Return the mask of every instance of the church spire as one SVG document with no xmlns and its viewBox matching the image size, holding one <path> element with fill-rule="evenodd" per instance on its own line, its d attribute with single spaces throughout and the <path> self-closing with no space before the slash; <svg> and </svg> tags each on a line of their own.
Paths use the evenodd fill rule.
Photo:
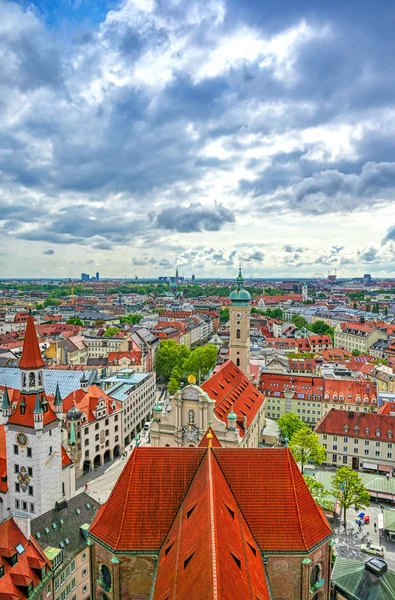
<svg viewBox="0 0 395 600">
<path fill-rule="evenodd" d="M 42 358 L 40 348 L 38 342 L 37 335 L 32 315 L 29 315 L 28 317 L 23 348 L 22 354 L 19 365 L 19 369 L 40 369 L 44 367 L 44 362 Z"/>
</svg>

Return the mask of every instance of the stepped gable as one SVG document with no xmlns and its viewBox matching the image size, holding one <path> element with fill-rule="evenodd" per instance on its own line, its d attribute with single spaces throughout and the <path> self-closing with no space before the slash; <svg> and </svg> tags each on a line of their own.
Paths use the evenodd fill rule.
<svg viewBox="0 0 395 600">
<path fill-rule="evenodd" d="M 243 424 L 244 416 L 247 420 L 247 428 L 249 427 L 266 398 L 262 395 L 255 387 L 238 367 L 231 360 L 227 360 L 224 364 L 217 367 L 209 379 L 208 379 L 200 386 L 209 396 L 215 403 L 214 411 L 217 418 L 226 423 L 228 414 L 233 410 L 237 416 L 237 424 L 241 438 L 245 434 Z"/>
<path fill-rule="evenodd" d="M 209 447 L 209 441 L 208 434 L 211 434 L 211 447 L 222 447 L 222 445 L 218 439 L 215 433 L 212 429 L 213 428 L 209 427 L 206 432 L 199 445 L 199 447 L 205 447 L 205 448 Z"/>
<path fill-rule="evenodd" d="M 19 365 L 19 369 L 39 369 L 44 367 L 44 363 L 39 346 L 33 316 L 29 315 L 26 328 L 23 349 Z"/>
<path fill-rule="evenodd" d="M 97 516 L 90 529 L 90 534 L 116 551 L 151 550 L 159 550 L 167 534 L 206 450 L 202 448 L 162 448 L 140 447 L 134 449 L 108 500 L 98 512 Z"/>
<path fill-rule="evenodd" d="M 170 597 L 174 600 L 205 600 L 209 598 L 216 600 L 233 598 L 237 589 L 237 598 L 258 598 L 265 600 L 270 598 L 260 551 L 239 508 L 210 447 L 206 452 L 172 526 L 160 551 L 154 594 L 154 600 Z"/>
<path fill-rule="evenodd" d="M 263 551 L 307 551 L 331 535 L 332 531 L 325 517 L 312 497 L 295 461 L 287 448 L 246 449 L 216 448 L 213 451 L 229 485 L 257 543 Z"/>
</svg>

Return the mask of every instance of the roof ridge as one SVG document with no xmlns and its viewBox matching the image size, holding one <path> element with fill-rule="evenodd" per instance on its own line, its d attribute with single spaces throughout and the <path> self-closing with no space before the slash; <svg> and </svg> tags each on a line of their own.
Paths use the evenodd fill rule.
<svg viewBox="0 0 395 600">
<path fill-rule="evenodd" d="M 305 539 L 303 530 L 301 524 L 301 516 L 299 508 L 298 496 L 297 496 L 293 473 L 290 456 L 291 454 L 289 448 L 286 453 L 287 461 L 287 465 L 288 463 L 290 473 L 293 492 L 294 493 L 295 505 L 297 511 L 298 517 L 298 523 L 301 534 L 305 548 L 306 549 L 308 549 L 308 547 Z"/>
<path fill-rule="evenodd" d="M 216 537 L 215 517 L 214 500 L 213 496 L 214 494 L 214 489 L 212 475 L 212 467 L 213 453 L 210 447 L 207 452 L 208 452 L 208 459 L 209 493 L 209 499 L 210 521 L 210 537 L 211 545 L 212 565 L 213 587 L 213 600 L 218 600 L 218 589 L 217 566 Z"/>
</svg>

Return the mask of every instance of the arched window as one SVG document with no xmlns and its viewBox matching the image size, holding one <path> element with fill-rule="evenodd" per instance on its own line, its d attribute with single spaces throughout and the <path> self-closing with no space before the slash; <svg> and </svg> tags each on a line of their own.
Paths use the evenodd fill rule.
<svg viewBox="0 0 395 600">
<path fill-rule="evenodd" d="M 321 576 L 321 568 L 319 564 L 315 564 L 317 565 L 314 565 L 311 572 L 310 583 L 310 587 L 312 587 L 320 580 Z"/>
<path fill-rule="evenodd" d="M 240 329 L 237 329 L 236 332 L 236 338 L 239 339 L 241 338 L 241 333 Z"/>
<path fill-rule="evenodd" d="M 26 388 L 26 375 L 24 372 L 22 375 L 22 384 L 23 388 Z"/>
<path fill-rule="evenodd" d="M 237 358 L 236 360 L 236 364 L 239 368 L 240 364 L 240 358 Z"/>
<path fill-rule="evenodd" d="M 111 574 L 107 566 L 105 565 L 101 565 L 100 570 L 100 574 L 101 586 L 107 591 L 111 589 Z"/>
<path fill-rule="evenodd" d="M 194 424 L 195 422 L 195 417 L 194 412 L 193 410 L 189 410 L 189 424 Z"/>
<path fill-rule="evenodd" d="M 34 372 L 30 372 L 29 375 L 29 387 L 34 387 L 35 385 L 35 376 Z"/>
<path fill-rule="evenodd" d="M 376 432 L 376 436 L 379 437 L 380 437 L 380 430 L 381 429 L 377 428 L 375 434 Z"/>
<path fill-rule="evenodd" d="M 38 373 L 38 385 L 41 386 L 42 384 L 42 373 L 40 370 Z"/>
</svg>

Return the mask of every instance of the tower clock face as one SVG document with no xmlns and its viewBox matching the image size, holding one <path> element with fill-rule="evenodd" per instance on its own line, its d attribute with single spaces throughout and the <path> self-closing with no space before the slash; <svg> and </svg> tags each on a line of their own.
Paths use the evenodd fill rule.
<svg viewBox="0 0 395 600">
<path fill-rule="evenodd" d="M 21 446 L 25 446 L 27 443 L 27 436 L 23 433 L 21 432 L 17 434 L 17 443 Z"/>
<path fill-rule="evenodd" d="M 243 315 L 244 314 L 240 312 L 236 312 L 235 315 L 234 315 L 237 320 L 238 320 L 242 319 Z"/>
</svg>

